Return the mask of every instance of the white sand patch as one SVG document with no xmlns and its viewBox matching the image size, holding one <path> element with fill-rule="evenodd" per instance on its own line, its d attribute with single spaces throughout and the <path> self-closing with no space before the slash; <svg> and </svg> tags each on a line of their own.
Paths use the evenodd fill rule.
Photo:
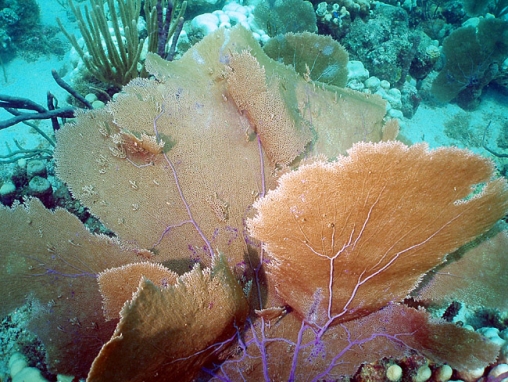
<svg viewBox="0 0 508 382">
<path fill-rule="evenodd" d="M 508 158 L 497 158 L 482 147 L 483 135 L 486 130 L 485 140 L 486 146 L 498 153 L 508 154 L 508 152 L 497 146 L 497 139 L 503 129 L 508 128 L 508 96 L 502 94 L 494 89 L 489 89 L 483 94 L 479 107 L 473 111 L 466 111 L 454 104 L 450 104 L 440 107 L 431 107 L 422 103 L 412 119 L 404 119 L 402 123 L 401 134 L 413 143 L 425 141 L 432 148 L 443 146 L 453 146 L 469 149 L 476 153 L 493 159 L 500 168 L 504 165 L 508 165 Z M 490 125 L 486 132 L 489 121 Z"/>
<path fill-rule="evenodd" d="M 36 61 L 28 62 L 18 56 L 5 64 L 7 81 L 5 81 L 4 74 L 0 71 L 0 93 L 11 96 L 27 98 L 47 108 L 47 92 L 49 91 L 57 97 L 59 106 L 66 106 L 67 93 L 57 85 L 51 74 L 52 68 L 61 73 L 73 69 L 69 66 L 68 52 L 65 57 L 60 60 L 54 56 L 41 57 Z M 33 129 L 22 122 L 6 129 L 0 130 L 0 155 L 6 155 L 17 149 L 15 141 L 24 149 L 49 148 L 49 143 Z M 57 26 L 56 18 L 59 17 L 71 31 L 75 31 L 75 23 L 69 21 L 66 10 L 55 0 L 39 0 L 42 24 Z M 51 137 L 53 133 L 50 121 L 30 121 L 43 129 Z M 10 119 L 12 115 L 0 108 L 0 120 Z M 60 32 L 58 36 L 62 42 L 68 43 L 65 36 Z M 32 112 L 27 110 L 19 110 L 23 112 Z"/>
</svg>

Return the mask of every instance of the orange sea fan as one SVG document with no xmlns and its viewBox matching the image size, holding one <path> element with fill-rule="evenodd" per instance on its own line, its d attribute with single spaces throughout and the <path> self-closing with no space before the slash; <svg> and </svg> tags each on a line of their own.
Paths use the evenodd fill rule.
<svg viewBox="0 0 508 382">
<path fill-rule="evenodd" d="M 103 306 L 104 314 L 107 320 L 118 318 L 122 307 L 126 301 L 131 299 L 143 277 L 148 278 L 155 286 L 162 287 L 175 284 L 179 275 L 158 263 L 141 262 L 143 263 L 132 263 L 120 267 L 110 268 L 99 273 L 98 278 L 99 287 L 103 300 Z"/>
<path fill-rule="evenodd" d="M 278 188 L 254 204 L 259 214 L 247 222 L 251 234 L 262 242 L 270 257 L 268 272 L 283 300 L 309 322 L 323 327 L 361 317 L 376 311 L 391 302 L 402 300 L 416 286 L 423 275 L 442 262 L 447 254 L 479 235 L 504 216 L 508 208 L 508 192 L 505 179 L 491 180 L 494 168 L 489 160 L 455 148 L 441 148 L 430 152 L 424 143 L 409 147 L 397 142 L 383 142 L 378 144 L 362 143 L 354 145 L 347 157 L 340 157 L 334 162 L 315 161 L 281 177 Z M 481 183 L 484 189 L 475 196 L 471 195 L 473 187 Z"/>
</svg>

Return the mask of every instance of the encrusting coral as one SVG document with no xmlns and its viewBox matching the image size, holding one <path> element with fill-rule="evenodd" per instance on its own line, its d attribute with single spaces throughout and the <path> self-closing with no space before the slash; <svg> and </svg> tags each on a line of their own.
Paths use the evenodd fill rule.
<svg viewBox="0 0 508 382">
<path fill-rule="evenodd" d="M 243 28 L 213 32 L 174 63 L 148 54 L 146 66 L 155 79 L 133 79 L 105 109 L 78 113 L 76 121 L 58 132 L 56 154 L 59 176 L 67 182 L 71 190 L 117 237 L 113 239 L 91 235 L 67 210 L 46 211 L 37 200 L 0 210 L 0 238 L 6 249 L 0 260 L 2 268 L 2 314 L 21 304 L 29 292 L 42 308 L 29 326 L 46 344 L 51 371 L 76 375 L 98 381 L 185 380 L 207 372 L 211 378 L 238 380 L 301 380 L 333 378 L 354 373 L 361 363 L 417 351 L 436 362 L 446 362 L 458 369 L 484 367 L 495 360 L 499 348 L 476 333 L 430 318 L 429 313 L 399 303 L 424 274 L 443 261 L 445 254 L 484 232 L 508 211 L 508 193 L 505 180 L 492 180 L 492 163 L 482 158 L 454 148 L 429 151 L 423 145 L 409 147 L 396 142 L 370 143 L 393 137 L 397 124 L 381 125 L 386 106 L 379 97 L 331 86 L 299 76 L 293 68 L 271 60 Z M 471 187 L 481 183 L 484 188 L 476 195 L 471 195 Z M 107 319 L 101 314 L 101 292 Z"/>
</svg>

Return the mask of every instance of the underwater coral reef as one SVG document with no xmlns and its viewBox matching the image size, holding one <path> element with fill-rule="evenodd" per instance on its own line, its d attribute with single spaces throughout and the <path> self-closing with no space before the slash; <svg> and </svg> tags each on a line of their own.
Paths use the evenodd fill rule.
<svg viewBox="0 0 508 382">
<path fill-rule="evenodd" d="M 475 9 L 464 3 L 462 20 L 469 14 L 496 11 L 498 17 L 480 18 L 475 26 L 461 26 L 446 19 L 449 4 L 405 1 L 403 5 L 375 4 L 365 0 L 330 3 L 267 1 L 260 4 L 224 2 L 220 11 L 183 3 L 120 1 L 117 18 L 103 11 L 116 9 L 113 1 L 94 2 L 84 14 L 75 3 L 64 4 L 77 18 L 86 43 L 82 44 L 59 22 L 82 62 L 73 70 L 74 85 L 102 82 L 101 94 L 116 93 L 100 105 L 89 97 L 87 107 L 70 106 L 75 116 L 59 126 L 58 114 L 17 98 L 0 97 L 3 109 L 29 110 L 53 118 L 50 151 L 18 151 L 5 157 L 16 168 L 0 187 L 0 312 L 6 326 L 16 312 L 27 311 L 23 329 L 34 337 L 1 352 L 11 358 L 9 378 L 23 380 L 22 370 L 50 380 L 65 375 L 89 381 L 212 381 L 432 380 L 500 378 L 505 376 L 508 301 L 505 297 L 508 183 L 491 159 L 454 146 L 430 149 L 426 143 L 410 143 L 398 121 L 415 114 L 422 99 L 436 106 L 453 101 L 468 110 L 478 104 L 483 90 L 501 77 L 508 30 L 501 1 Z M 161 46 L 142 33 L 167 27 Z M 138 32 L 126 30 L 145 18 L 153 24 Z M 32 117 L 27 113 L 14 121 L 4 121 L 6 129 Z M 478 313 L 473 317 L 459 316 L 463 306 Z M 182 23 L 185 12 L 193 19 Z M 116 24 L 108 33 L 108 21 Z M 153 48 L 143 51 L 144 42 Z"/>
</svg>

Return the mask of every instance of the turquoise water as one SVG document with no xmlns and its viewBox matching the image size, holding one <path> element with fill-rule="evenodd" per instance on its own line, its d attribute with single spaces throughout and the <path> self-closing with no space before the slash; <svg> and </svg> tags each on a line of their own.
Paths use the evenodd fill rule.
<svg viewBox="0 0 508 382">
<path fill-rule="evenodd" d="M 276 187 L 276 178 L 319 153 L 334 159 L 359 141 L 380 141 L 384 127 L 398 119 L 400 130 L 397 139 L 408 145 L 423 142 L 431 148 L 458 146 L 493 161 L 493 177 L 506 177 L 508 150 L 508 27 L 506 1 L 461 2 L 407 1 L 403 3 L 359 1 L 320 2 L 286 1 L 190 1 L 184 12 L 178 1 L 170 25 L 181 30 L 176 44 L 164 32 L 165 9 L 158 20 L 156 4 L 126 2 L 134 8 L 124 9 L 114 0 L 116 18 L 105 3 L 102 22 L 110 28 L 84 39 L 90 26 L 81 31 L 77 24 L 80 16 L 64 1 L 0 0 L 0 124 L 0 197 L 2 204 L 0 264 L 3 319 L 0 338 L 0 380 L 8 380 L 14 373 L 8 359 L 21 359 L 19 365 L 37 368 L 48 381 L 63 373 L 84 378 L 103 344 L 110 338 L 119 319 L 105 321 L 96 279 L 103 270 L 144 261 L 159 263 L 181 275 L 199 262 L 205 269 L 217 253 L 225 253 L 234 280 L 232 284 L 248 291 L 248 314 L 238 310 L 232 314 L 244 326 L 225 325 L 224 333 L 183 356 L 136 336 L 159 363 L 154 368 L 180 377 L 134 374 L 152 380 L 194 379 L 190 371 L 167 371 L 184 359 L 195 359 L 196 379 L 236 380 L 277 379 L 275 364 L 294 365 L 280 372 L 283 379 L 307 380 L 355 374 L 361 363 L 388 358 L 375 366 L 383 379 L 391 363 L 399 363 L 407 380 L 428 362 L 434 375 L 445 362 L 455 369 L 453 379 L 466 379 L 458 361 L 439 356 L 436 347 L 426 353 L 414 343 L 397 342 L 390 328 L 398 314 L 407 318 L 410 313 L 370 308 L 362 316 L 362 304 L 344 307 L 355 321 L 345 320 L 345 332 L 339 333 L 338 316 L 329 322 L 318 321 L 319 309 L 335 311 L 337 302 L 324 303 L 330 287 L 341 283 L 336 275 L 307 296 L 296 287 L 297 299 L 265 286 L 281 283 L 273 266 L 281 259 L 268 239 L 263 250 L 246 219 L 256 216 L 254 201 Z M 487 249 L 474 252 L 485 257 L 483 265 L 463 265 L 479 271 L 465 278 L 484 280 L 468 286 L 492 297 L 478 304 L 478 292 L 423 303 L 433 315 L 478 330 L 502 347 L 498 364 L 506 364 L 506 303 L 499 286 L 486 281 L 495 277 L 504 285 L 506 256 L 503 219 L 507 207 L 501 194 L 495 208 L 479 207 L 477 217 L 496 216 L 495 220 L 466 235 L 477 220 L 468 220 L 453 234 L 472 239 L 501 218 L 495 229 L 482 238 Z M 388 210 L 372 235 L 378 238 L 398 228 L 404 233 L 423 230 L 427 223 L 406 226 Z M 422 179 L 452 193 L 437 174 L 433 180 L 419 174 L 421 161 L 401 167 L 401 189 Z M 367 192 L 363 205 L 372 204 L 341 245 L 355 247 L 378 204 Z M 332 248 L 338 247 L 339 225 L 346 227 L 350 216 L 331 222 L 320 216 L 343 216 L 327 209 L 317 215 L 320 232 L 332 227 Z M 478 363 L 464 361 L 465 369 L 477 368 L 478 377 L 491 371 L 495 348 Z M 470 167 L 450 165 L 456 171 L 443 177 L 482 183 Z M 363 326 L 376 329 L 371 336 L 384 337 L 396 350 L 383 352 L 366 334 L 354 331 Z M 133 357 L 150 366 L 142 351 L 126 349 L 126 373 L 138 373 Z M 365 337 L 346 345 L 321 338 L 326 335 L 340 337 L 352 332 Z M 95 109 L 78 119 L 79 133 L 69 133 L 72 112 L 89 108 Z M 220 369 L 213 353 L 232 344 L 235 348 Z M 421 188 L 408 188 L 401 201 L 415 195 L 415 207 L 428 196 Z M 89 103 L 81 101 L 57 84 L 51 70 Z M 403 361 L 400 347 L 422 353 L 428 360 L 413 354 L 413 362 Z M 349 348 L 366 342 L 374 346 L 354 357 Z M 249 59 L 239 54 L 246 48 L 257 63 L 241 74 Z M 316 250 L 308 237 L 300 241 L 324 259 L 326 250 Z M 120 303 L 117 311 L 138 287 L 139 276 Z M 159 283 L 146 276 L 161 290 L 171 289 L 166 276 Z M 104 369 L 95 369 L 94 379 L 111 380 Z M 291 356 L 278 359 L 282 343 L 289 345 Z M 350 370 L 332 356 L 343 351 Z M 287 33 L 305 33 L 293 42 L 280 36 Z M 19 206 L 32 197 L 40 199 L 27 210 Z M 384 305 L 401 301 L 406 296 L 399 291 Z M 386 327 L 380 328 L 366 319 L 386 320 Z M 76 40 L 69 42 L 56 19 Z M 299 334 L 309 342 L 304 346 L 291 336 Z M 89 1 L 73 3 L 82 13 Z M 447 227 L 448 222 L 428 237 L 425 243 Z M 48 114 L 46 118 L 35 119 L 23 114 Z M 318 42 L 310 33 L 332 37 Z M 279 331 L 285 327 L 294 331 L 286 338 Z M 171 63 L 150 58 L 149 50 Z M 274 51 L 268 51 L 269 39 L 278 43 Z M 135 24 L 121 20 L 130 12 Z M 332 129 L 334 123 L 346 132 L 341 135 Z M 452 342 L 443 341 L 443 349 L 455 347 Z M 6 125 L 21 112 L 20 122 Z M 450 252 L 466 242 L 448 246 Z M 159 315 L 170 313 L 157 305 Z M 472 197 L 467 192 L 453 200 Z M 298 300 L 306 301 L 305 309 L 298 306 Z M 308 235 L 301 220 L 300 233 Z M 391 283 L 376 288 L 391 290 Z M 273 341 L 255 337 L 267 334 Z M 97 123 L 92 133 L 84 129 Z M 54 121 L 47 117 L 54 107 Z M 472 348 L 468 357 L 478 356 Z"/>
</svg>

